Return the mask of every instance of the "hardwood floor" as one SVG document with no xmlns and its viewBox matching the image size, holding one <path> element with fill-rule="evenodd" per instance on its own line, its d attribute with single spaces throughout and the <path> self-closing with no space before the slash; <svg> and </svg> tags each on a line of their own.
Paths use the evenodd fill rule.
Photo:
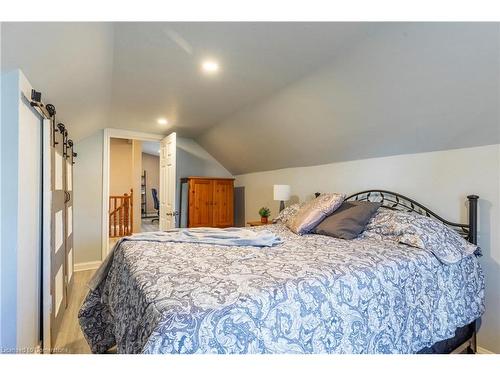
<svg viewBox="0 0 500 375">
<path fill-rule="evenodd" d="M 145 232 L 158 231 L 159 229 L 159 225 L 158 221 L 154 221 L 156 222 L 152 223 L 152 218 L 145 218 L 141 220 L 141 232 Z"/>
<path fill-rule="evenodd" d="M 69 354 L 74 353 L 83 354 L 87 354 L 91 353 L 90 349 L 81 331 L 78 321 L 78 312 L 83 301 L 88 291 L 87 283 L 95 271 L 93 269 L 88 271 L 80 271 L 74 273 L 74 282 L 73 289 L 68 302 L 68 307 L 62 320 L 61 327 L 54 346 L 54 353 Z"/>
<path fill-rule="evenodd" d="M 54 353 L 67 354 L 90 354 L 91 351 L 81 331 L 78 320 L 78 312 L 84 299 L 88 292 L 87 284 L 95 270 L 81 271 L 74 273 L 74 282 L 73 289 L 68 302 L 68 307 L 63 318 L 60 329 L 54 347 Z M 141 232 L 158 231 L 158 222 L 151 223 L 151 218 L 141 220 Z M 119 238 L 109 238 L 109 245 L 111 249 Z M 114 347 L 109 353 L 115 352 Z"/>
</svg>

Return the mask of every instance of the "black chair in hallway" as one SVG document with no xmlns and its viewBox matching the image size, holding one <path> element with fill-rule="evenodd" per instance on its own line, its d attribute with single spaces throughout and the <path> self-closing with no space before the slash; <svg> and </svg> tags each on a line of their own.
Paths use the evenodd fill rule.
<svg viewBox="0 0 500 375">
<path fill-rule="evenodd" d="M 153 198 L 154 208 L 157 212 L 157 217 L 152 219 L 152 223 L 156 221 L 159 221 L 159 201 L 158 196 L 157 189 L 153 188 L 151 189 Z"/>
</svg>

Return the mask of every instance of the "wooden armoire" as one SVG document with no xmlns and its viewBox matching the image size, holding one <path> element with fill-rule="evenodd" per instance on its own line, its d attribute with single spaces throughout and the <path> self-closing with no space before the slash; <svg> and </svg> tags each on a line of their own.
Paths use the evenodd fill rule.
<svg viewBox="0 0 500 375">
<path fill-rule="evenodd" d="M 181 178 L 181 185 L 187 183 L 188 188 L 187 201 L 187 227 L 217 227 L 221 228 L 234 226 L 234 178 L 191 177 Z"/>
</svg>

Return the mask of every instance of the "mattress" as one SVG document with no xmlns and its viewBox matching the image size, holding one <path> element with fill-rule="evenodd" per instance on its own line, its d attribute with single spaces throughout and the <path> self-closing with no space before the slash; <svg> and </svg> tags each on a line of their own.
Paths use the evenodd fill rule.
<svg viewBox="0 0 500 375">
<path fill-rule="evenodd" d="M 125 241 L 116 249 L 107 274 L 95 289 L 89 292 L 79 312 L 79 319 L 82 330 L 93 352 L 101 353 L 116 345 L 118 353 L 414 353 L 455 335 L 455 331 L 480 317 L 484 311 L 484 276 L 476 256 L 469 256 L 452 265 L 444 265 L 431 252 L 385 240 L 364 238 L 347 241 L 314 234 L 298 236 L 279 223 L 256 228 L 252 230 L 271 230 L 282 238 L 283 244 L 268 248 L 219 246 L 198 244 Z"/>
</svg>

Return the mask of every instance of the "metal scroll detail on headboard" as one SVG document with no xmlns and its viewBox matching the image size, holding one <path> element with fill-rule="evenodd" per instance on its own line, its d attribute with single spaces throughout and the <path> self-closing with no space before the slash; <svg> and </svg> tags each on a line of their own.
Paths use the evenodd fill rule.
<svg viewBox="0 0 500 375">
<path fill-rule="evenodd" d="M 348 196 L 346 200 L 381 202 L 383 207 L 395 210 L 411 212 L 415 212 L 428 217 L 432 217 L 440 221 L 449 227 L 455 230 L 471 243 L 477 244 L 477 201 L 479 197 L 476 195 L 470 195 L 467 197 L 469 202 L 469 224 L 464 224 L 451 222 L 441 217 L 421 204 L 411 199 L 400 194 L 384 190 L 367 190 Z"/>
</svg>

